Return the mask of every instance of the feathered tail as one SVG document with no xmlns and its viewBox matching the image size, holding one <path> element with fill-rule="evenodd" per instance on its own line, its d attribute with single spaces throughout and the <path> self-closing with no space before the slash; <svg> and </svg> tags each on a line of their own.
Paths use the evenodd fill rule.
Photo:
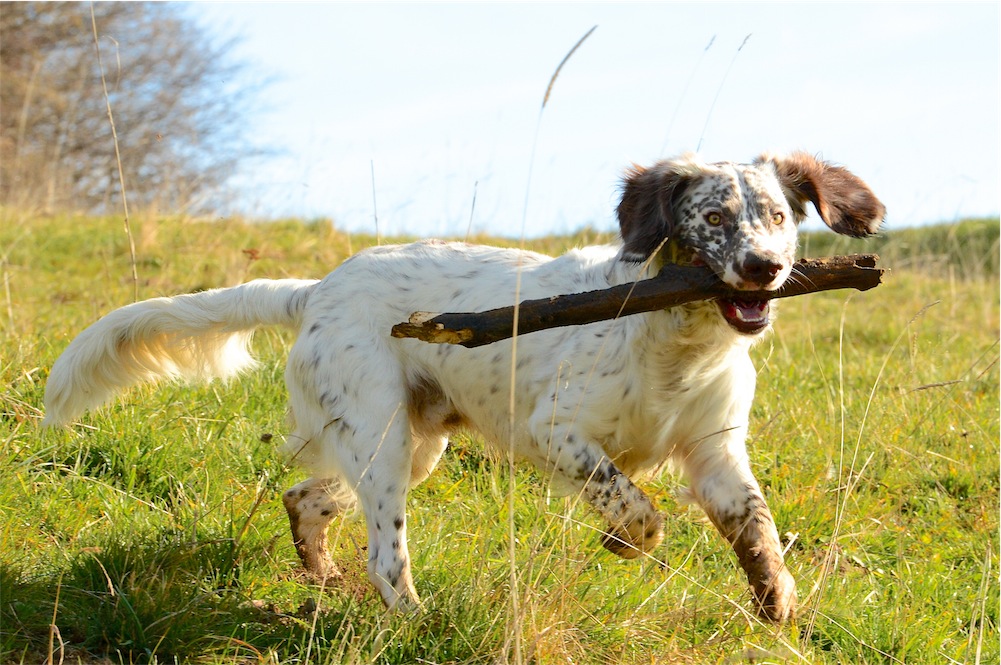
<svg viewBox="0 0 1001 665">
<path fill-rule="evenodd" d="M 84 411 L 104 404 L 118 392 L 137 383 L 167 378 L 192 380 L 230 377 L 256 364 L 247 347 L 254 329 L 268 325 L 283 325 L 299 329 L 305 305 L 315 280 L 267 280 L 261 279 L 231 288 L 216 289 L 188 295 L 156 298 L 122 307 L 101 318 L 75 338 L 53 365 L 46 385 L 44 426 L 64 425 Z"/>
</svg>

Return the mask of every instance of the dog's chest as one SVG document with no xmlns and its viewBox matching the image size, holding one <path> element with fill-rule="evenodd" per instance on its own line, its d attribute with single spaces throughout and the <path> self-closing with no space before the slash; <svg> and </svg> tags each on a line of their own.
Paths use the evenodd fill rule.
<svg viewBox="0 0 1001 665">
<path fill-rule="evenodd" d="M 627 474 L 641 473 L 660 468 L 672 457 L 684 455 L 687 450 L 728 429 L 746 426 L 747 413 L 754 391 L 754 370 L 744 344 L 716 346 L 696 345 L 661 346 L 653 352 L 639 354 L 631 367 L 617 380 L 620 385 L 633 385 L 633 390 L 609 386 L 609 394 L 623 394 L 621 401 L 603 400 L 599 394 L 592 401 L 593 411 L 604 414 L 604 421 L 610 425 L 601 440 L 607 454 Z"/>
</svg>

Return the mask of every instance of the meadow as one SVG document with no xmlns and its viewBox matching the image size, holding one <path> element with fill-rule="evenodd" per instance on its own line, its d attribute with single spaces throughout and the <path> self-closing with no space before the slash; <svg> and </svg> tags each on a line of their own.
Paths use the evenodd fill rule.
<svg viewBox="0 0 1001 665">
<path fill-rule="evenodd" d="M 784 300 L 773 333 L 753 350 L 760 377 L 748 442 L 752 463 L 783 537 L 800 598 L 799 618 L 783 628 L 761 623 L 751 613 L 750 594 L 732 551 L 697 511 L 675 498 L 683 480 L 668 473 L 641 483 L 667 516 L 665 543 L 641 561 L 621 561 L 600 547 L 600 522 L 584 504 L 550 496 L 544 482 L 526 466 L 512 474 L 472 436 L 456 437 L 437 472 L 410 495 L 408 527 L 417 587 L 426 605 L 417 615 L 388 615 L 365 579 L 365 528 L 359 516 L 332 527 L 332 548 L 345 578 L 324 589 L 302 578 L 279 493 L 304 477 L 276 453 L 285 424 L 284 360 L 292 335 L 265 329 L 254 338 L 261 368 L 230 384 L 145 386 L 59 432 L 39 429 L 47 370 L 72 337 L 104 313 L 140 298 L 225 286 L 258 277 L 320 277 L 376 238 L 341 233 L 328 220 L 255 223 L 154 218 L 133 219 L 138 280 L 134 285 L 128 241 L 118 218 L 28 216 L 0 209 L 0 661 L 15 663 L 645 663 L 999 663 L 999 221 L 981 220 L 889 232 L 863 243 L 820 232 L 803 236 L 803 256 L 876 251 L 890 272 L 880 287 L 865 293 L 838 291 Z M 608 234 L 586 232 L 530 241 L 528 248 L 554 254 L 576 245 L 614 240 Z"/>
</svg>

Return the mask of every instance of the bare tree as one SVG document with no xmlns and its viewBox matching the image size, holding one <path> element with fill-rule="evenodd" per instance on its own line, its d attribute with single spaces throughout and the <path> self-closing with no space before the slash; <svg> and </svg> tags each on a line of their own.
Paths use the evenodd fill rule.
<svg viewBox="0 0 1001 665">
<path fill-rule="evenodd" d="M 239 161 L 254 151 L 254 142 L 242 134 L 242 121 L 258 87 L 249 81 L 242 66 L 227 55 L 232 43 L 215 39 L 190 16 L 190 7 L 168 3 L 143 2 L 0 2 L 0 203 L 51 210 L 109 211 L 120 205 L 117 168 L 91 20 L 93 10 L 130 204 L 154 206 L 173 211 L 199 209 L 221 193 Z"/>
</svg>

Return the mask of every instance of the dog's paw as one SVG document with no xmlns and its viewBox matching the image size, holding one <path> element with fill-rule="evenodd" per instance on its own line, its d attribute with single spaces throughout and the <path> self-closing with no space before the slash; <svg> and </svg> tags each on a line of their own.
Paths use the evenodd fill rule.
<svg viewBox="0 0 1001 665">
<path fill-rule="evenodd" d="M 341 572 L 326 553 L 321 554 L 313 553 L 313 556 L 302 557 L 304 564 L 304 571 L 308 579 L 315 584 L 328 584 L 335 581 L 340 580 L 343 576 Z"/>
<path fill-rule="evenodd" d="M 614 527 L 602 535 L 601 543 L 604 548 L 624 559 L 634 559 L 656 548 L 663 539 L 663 518 L 659 513 L 655 513 L 645 521 L 637 521 L 622 527 Z"/>
<path fill-rule="evenodd" d="M 752 584 L 752 589 L 760 615 L 769 621 L 776 623 L 784 623 L 794 618 L 797 604 L 797 598 L 794 578 L 784 566 L 767 582 Z"/>
</svg>

